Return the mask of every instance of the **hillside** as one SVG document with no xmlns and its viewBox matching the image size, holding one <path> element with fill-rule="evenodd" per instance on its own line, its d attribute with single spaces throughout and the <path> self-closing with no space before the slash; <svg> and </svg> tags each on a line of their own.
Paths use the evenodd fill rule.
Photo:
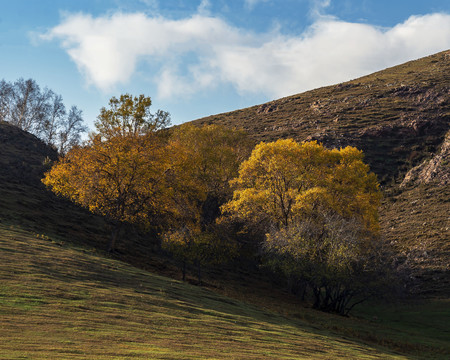
<svg viewBox="0 0 450 360">
<path fill-rule="evenodd" d="M 0 225 L 19 227 L 25 230 L 52 237 L 61 241 L 96 248 L 102 251 L 106 250 L 110 235 L 110 228 L 107 222 L 101 217 L 97 216 L 65 199 L 56 196 L 46 188 L 41 181 L 45 172 L 57 158 L 57 153 L 36 137 L 5 122 L 0 122 Z M 122 230 L 127 235 L 122 237 L 115 257 L 155 271 L 164 271 L 168 276 L 178 271 L 167 259 L 154 255 L 154 240 L 146 234 L 141 234 L 131 227 L 126 227 Z"/>
<path fill-rule="evenodd" d="M 100 256 L 92 249 L 72 246 L 45 235 L 0 225 L 0 359 L 7 359 L 204 359 L 208 358 L 223 359 L 287 359 L 298 358 L 321 359 L 339 358 L 358 359 L 408 359 L 415 355 L 430 359 L 443 359 L 449 350 L 445 338 L 446 325 L 443 316 L 446 303 L 436 302 L 431 306 L 413 306 L 403 311 L 412 314 L 407 319 L 375 309 L 363 319 L 357 320 L 322 314 L 301 307 L 293 314 L 282 315 L 219 295 L 211 291 L 147 272 L 118 261 Z M 373 314 L 379 314 L 377 321 L 369 320 Z"/>
<path fill-rule="evenodd" d="M 41 182 L 44 172 L 51 166 L 51 162 L 57 159 L 57 153 L 36 137 L 5 122 L 0 122 L 0 223 L 22 227 L 39 232 L 43 231 L 62 236 L 75 236 L 79 242 L 94 242 L 101 241 L 97 235 L 101 235 L 102 220 L 93 216 L 86 211 L 75 206 L 71 203 L 58 198 L 48 191 Z"/>
<path fill-rule="evenodd" d="M 267 141 L 290 137 L 299 141 L 316 140 L 329 147 L 355 146 L 364 151 L 366 160 L 380 180 L 385 196 L 381 210 L 381 225 L 384 238 L 395 246 L 399 254 L 398 262 L 414 269 L 411 279 L 415 290 L 429 295 L 439 293 L 450 297 L 450 217 L 449 175 L 450 171 L 450 51 L 445 51 L 434 55 L 400 65 L 351 81 L 310 91 L 276 100 L 261 105 L 195 120 L 195 124 L 216 124 L 245 129 L 256 141 Z"/>
<path fill-rule="evenodd" d="M 283 98 L 264 104 L 195 120 L 195 124 L 215 123 L 244 129 L 254 138 L 259 141 L 269 141 L 281 138 L 291 137 L 297 140 L 318 140 L 328 146 L 338 147 L 349 145 L 357 146 L 365 152 L 367 161 L 383 183 L 389 185 L 392 180 L 401 180 L 408 169 L 419 164 L 437 151 L 450 127 L 450 50 L 385 70 L 348 82 L 322 88 Z"/>
</svg>

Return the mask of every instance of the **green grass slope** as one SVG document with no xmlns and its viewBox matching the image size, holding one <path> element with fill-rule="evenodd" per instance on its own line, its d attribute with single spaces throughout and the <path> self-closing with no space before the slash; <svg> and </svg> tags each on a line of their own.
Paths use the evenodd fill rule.
<svg viewBox="0 0 450 360">
<path fill-rule="evenodd" d="M 233 359 L 334 359 L 338 358 L 359 359 L 387 359 L 444 358 L 450 346 L 445 341 L 445 327 L 442 315 L 443 308 L 434 306 L 427 314 L 434 314 L 434 331 L 420 329 L 399 329 L 395 327 L 395 319 L 386 324 L 380 319 L 373 321 L 339 319 L 322 315 L 315 318 L 315 312 L 301 314 L 312 321 L 289 318 L 214 293 L 208 290 L 149 273 L 118 261 L 100 256 L 88 248 L 68 246 L 47 236 L 0 225 L 0 359 Z M 382 347 L 371 345 L 324 329 L 328 327 L 354 335 L 363 334 L 391 347 L 401 349 L 408 355 L 401 355 Z"/>
</svg>

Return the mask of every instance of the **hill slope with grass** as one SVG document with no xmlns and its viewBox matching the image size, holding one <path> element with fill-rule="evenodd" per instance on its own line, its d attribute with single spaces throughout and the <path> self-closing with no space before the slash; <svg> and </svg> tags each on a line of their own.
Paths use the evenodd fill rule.
<svg viewBox="0 0 450 360">
<path fill-rule="evenodd" d="M 428 358 L 443 358 L 450 349 L 445 340 L 444 304 L 437 303 L 425 313 L 427 317 L 421 328 L 416 325 L 402 330 L 393 320 L 357 320 L 322 314 L 306 309 L 295 314 L 282 315 L 217 294 L 211 291 L 147 272 L 110 258 L 100 256 L 91 248 L 70 245 L 42 234 L 0 225 L 0 359 L 122 359 L 126 358 L 145 359 L 200 359 L 204 358 L 275 359 L 307 358 L 314 359 L 346 358 L 351 359 L 408 359 L 416 355 Z M 411 308 L 411 314 L 417 313 L 418 306 Z M 417 321 L 417 316 L 412 316 L 408 321 Z M 433 328 L 425 331 L 432 320 Z"/>
<path fill-rule="evenodd" d="M 0 122 L 0 224 L 10 225 L 70 241 L 76 244 L 82 244 L 106 250 L 110 235 L 110 229 L 107 222 L 101 217 L 97 216 L 65 199 L 56 196 L 44 186 L 41 180 L 58 156 L 56 152 L 36 137 L 5 122 Z M 125 240 L 120 244 L 117 256 L 127 261 L 144 263 L 153 255 L 151 239 L 146 238 L 129 227 L 125 227 L 128 234 Z M 157 268 L 165 266 L 158 263 Z M 158 258 L 154 258 L 154 263 L 158 262 Z"/>
<path fill-rule="evenodd" d="M 104 235 L 104 224 L 103 220 L 76 206 L 55 196 L 49 192 L 41 182 L 44 172 L 50 168 L 52 162 L 57 159 L 57 152 L 46 145 L 35 136 L 5 122 L 0 122 L 0 223 L 22 227 L 33 231 L 75 238 L 78 242 L 95 243 L 104 241 L 99 238 Z"/>
<path fill-rule="evenodd" d="M 364 151 L 366 160 L 378 177 L 385 195 L 381 211 L 381 224 L 383 237 L 397 249 L 399 263 L 414 271 L 409 275 L 414 291 L 427 295 L 450 296 L 450 189 L 450 51 L 445 51 L 434 55 L 400 65 L 351 81 L 318 89 L 272 101 L 261 105 L 195 120 L 195 124 L 216 124 L 245 129 L 256 141 L 271 141 L 280 138 L 293 138 L 299 141 L 317 140 L 328 147 L 355 146 Z"/>
</svg>

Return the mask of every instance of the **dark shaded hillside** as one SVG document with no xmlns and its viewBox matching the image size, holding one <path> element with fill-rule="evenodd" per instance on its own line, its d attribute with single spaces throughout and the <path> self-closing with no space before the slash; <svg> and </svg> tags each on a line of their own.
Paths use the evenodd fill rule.
<svg viewBox="0 0 450 360">
<path fill-rule="evenodd" d="M 91 242 L 101 244 L 104 233 L 104 224 L 102 220 L 92 216 L 86 211 L 67 201 L 58 198 L 48 191 L 41 182 L 44 172 L 51 166 L 51 162 L 56 160 L 58 155 L 55 150 L 46 145 L 36 137 L 16 127 L 4 122 L 0 122 L 0 222 L 8 225 L 17 226 L 34 231 L 39 234 L 51 234 L 76 238 L 81 243 L 87 243 Z"/>
<path fill-rule="evenodd" d="M 31 134 L 23 131 L 16 127 L 5 122 L 0 122 L 0 180 L 3 187 L 5 183 L 26 184 L 35 187 L 40 187 L 40 182 L 45 168 L 44 163 L 52 161 L 57 159 L 57 152 L 48 146 Z"/>
<path fill-rule="evenodd" d="M 408 169 L 429 157 L 439 148 L 449 127 L 450 119 L 450 50 L 385 70 L 351 81 L 333 86 L 326 87 L 287 97 L 257 106 L 208 117 L 193 122 L 198 124 L 215 123 L 245 129 L 257 140 L 265 141 L 289 137 L 299 140 L 318 140 L 328 146 L 338 147 L 348 145 L 356 146 L 365 152 L 368 163 L 384 184 L 389 184 L 392 180 L 401 178 Z"/>
<path fill-rule="evenodd" d="M 58 156 L 56 152 L 35 136 L 5 122 L 0 122 L 0 225 L 16 227 L 35 233 L 37 237 L 51 237 L 64 241 L 71 241 L 76 245 L 86 246 L 91 249 L 95 248 L 105 251 L 110 237 L 110 230 L 104 218 L 97 216 L 65 199 L 55 196 L 50 190 L 46 189 L 41 180 Z M 141 267 L 170 275 L 177 271 L 168 259 L 155 254 L 155 241 L 149 234 L 142 234 L 130 226 L 125 226 L 118 244 L 118 252 L 112 256 Z"/>
<path fill-rule="evenodd" d="M 290 137 L 300 141 L 317 140 L 329 147 L 355 146 L 363 150 L 367 161 L 382 183 L 385 196 L 381 210 L 381 224 L 383 237 L 397 249 L 399 263 L 413 270 L 409 276 L 415 291 L 430 294 L 450 295 L 450 195 L 449 191 L 450 177 L 450 50 L 388 69 L 348 82 L 318 89 L 272 101 L 261 105 L 195 120 L 194 124 L 205 124 L 214 123 L 244 129 L 258 141 L 268 141 Z"/>
</svg>

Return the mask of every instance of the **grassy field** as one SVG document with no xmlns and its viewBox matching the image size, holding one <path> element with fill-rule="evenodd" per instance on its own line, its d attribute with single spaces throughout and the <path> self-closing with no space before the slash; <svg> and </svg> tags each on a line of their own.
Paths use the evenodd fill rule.
<svg viewBox="0 0 450 360">
<path fill-rule="evenodd" d="M 414 348 L 403 347 L 409 355 L 397 354 L 388 348 L 402 347 L 398 341 L 399 333 L 408 338 L 408 332 L 394 326 L 395 319 L 384 325 L 381 318 L 375 322 L 362 319 L 373 314 L 363 313 L 361 319 L 348 319 L 317 313 L 307 309 L 300 313 L 284 315 L 216 294 L 209 290 L 152 274 L 115 260 L 100 256 L 95 250 L 66 244 L 38 234 L 0 225 L 0 359 L 7 359 L 217 359 L 291 359 L 295 358 L 322 359 L 411 359 L 414 353 L 425 358 L 441 358 L 449 348 L 440 329 L 430 330 L 435 340 Z M 385 347 L 368 344 L 354 339 L 361 335 L 371 333 L 377 327 L 379 334 L 394 339 Z M 426 343 L 426 334 L 419 335 Z"/>
</svg>

